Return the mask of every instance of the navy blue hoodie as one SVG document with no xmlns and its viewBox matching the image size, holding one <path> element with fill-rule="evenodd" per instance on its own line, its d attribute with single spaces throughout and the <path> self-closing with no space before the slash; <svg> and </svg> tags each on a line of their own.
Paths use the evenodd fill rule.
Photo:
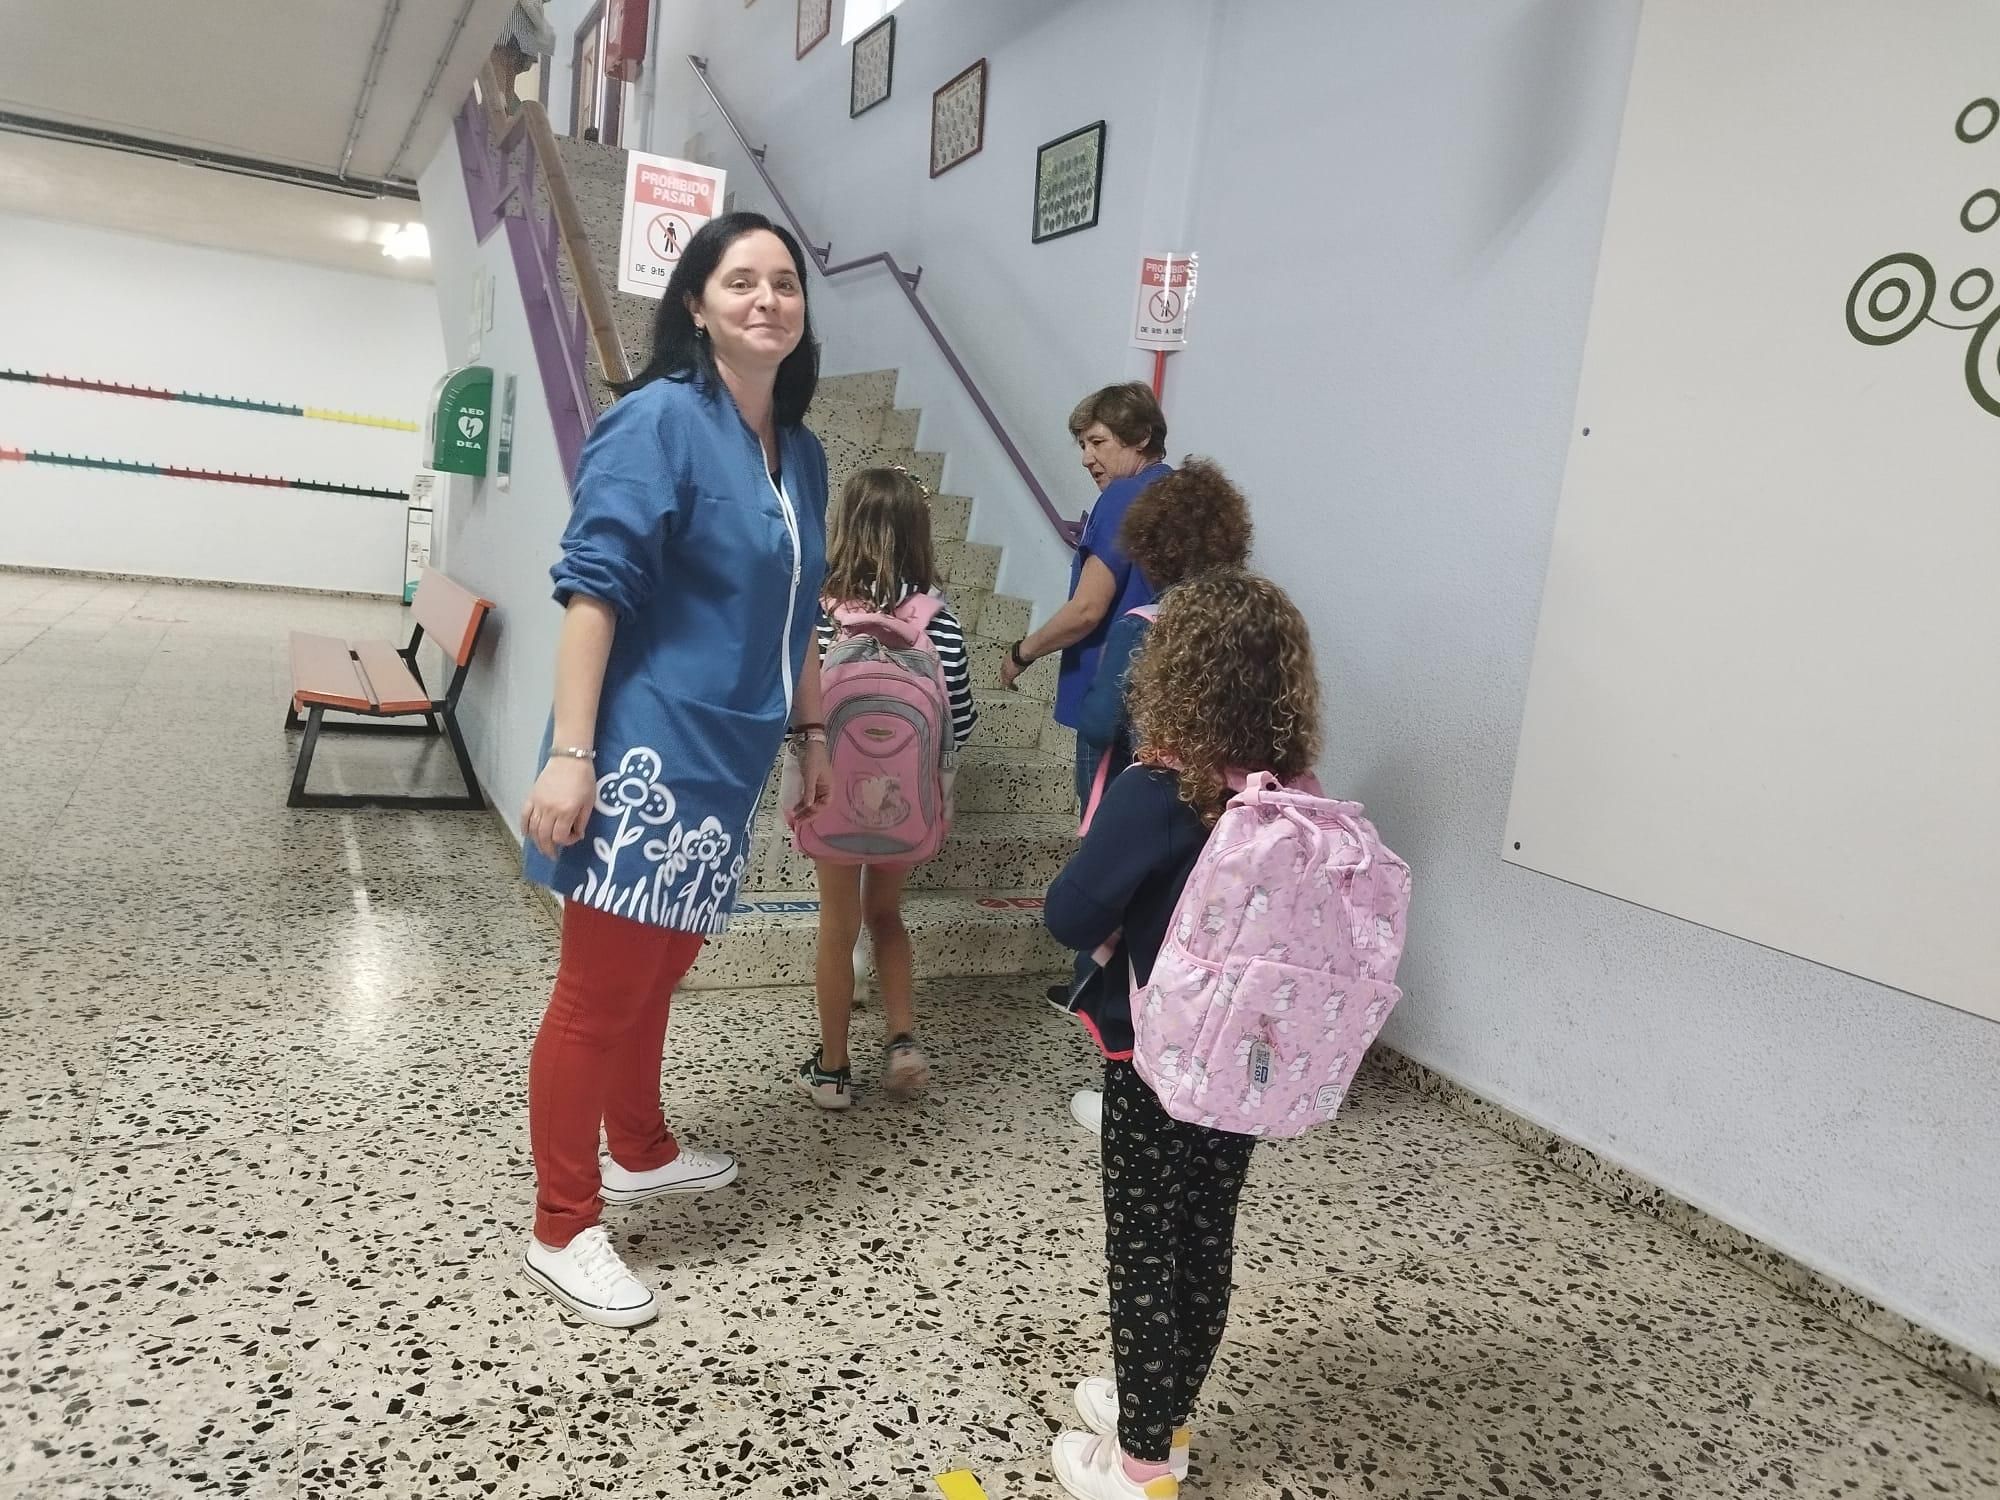
<svg viewBox="0 0 2000 1500">
<path fill-rule="evenodd" d="M 1130 1058 L 1135 1040 L 1129 994 L 1134 970 L 1141 985 L 1148 981 L 1183 890 L 1210 832 L 1198 814 L 1180 798 L 1179 776 L 1172 771 L 1137 763 L 1111 781 L 1084 840 L 1049 889 L 1045 906 L 1045 924 L 1058 941 L 1080 953 L 1091 953 L 1115 933 L 1123 934 L 1115 955 L 1103 970 L 1092 969 L 1071 995 L 1068 1008 L 1082 1021 L 1108 1059 Z"/>
</svg>

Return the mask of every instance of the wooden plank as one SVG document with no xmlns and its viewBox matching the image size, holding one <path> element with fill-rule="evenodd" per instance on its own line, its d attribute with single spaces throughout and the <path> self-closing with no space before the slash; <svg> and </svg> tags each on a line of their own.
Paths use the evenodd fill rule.
<svg viewBox="0 0 2000 1500">
<path fill-rule="evenodd" d="M 492 605 L 440 572 L 427 568 L 423 572 L 412 606 L 413 617 L 435 644 L 462 667 L 468 663 L 480 621 Z"/>
<path fill-rule="evenodd" d="M 363 677 L 379 713 L 390 714 L 429 712 L 431 700 L 391 643 L 366 641 L 352 643 L 351 649 L 358 659 Z"/>
<path fill-rule="evenodd" d="M 357 671 L 347 643 L 342 639 L 292 632 L 290 636 L 291 673 L 294 703 L 300 705 L 315 703 L 354 711 L 371 712 L 373 704 Z"/>
</svg>

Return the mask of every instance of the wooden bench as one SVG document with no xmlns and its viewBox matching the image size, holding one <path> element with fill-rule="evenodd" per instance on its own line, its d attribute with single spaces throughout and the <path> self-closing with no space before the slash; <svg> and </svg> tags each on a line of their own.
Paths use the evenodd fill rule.
<svg viewBox="0 0 2000 1500">
<path fill-rule="evenodd" d="M 305 730 L 288 799 L 288 807 L 396 807 L 435 810 L 481 810 L 486 806 L 455 714 L 457 702 L 491 604 L 437 571 L 426 568 L 411 606 L 415 625 L 408 644 L 347 640 L 295 632 L 289 637 L 292 697 L 285 728 Z M 447 736 L 466 791 L 461 797 L 407 794 L 335 794 L 307 792 L 307 780 L 321 731 Z M 435 700 L 423 681 L 416 653 L 427 632 L 456 668 L 445 697 Z M 328 711 L 360 716 L 367 722 L 324 721 Z M 421 724 L 380 722 L 420 717 Z"/>
</svg>

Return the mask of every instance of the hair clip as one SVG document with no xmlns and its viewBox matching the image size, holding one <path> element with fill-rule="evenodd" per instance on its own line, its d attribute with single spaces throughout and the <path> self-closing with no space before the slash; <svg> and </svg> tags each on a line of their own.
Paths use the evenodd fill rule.
<svg viewBox="0 0 2000 1500">
<path fill-rule="evenodd" d="M 917 475 L 905 466 L 901 464 L 890 464 L 886 467 L 910 480 L 918 489 L 922 498 L 928 502 L 933 498 L 933 493 L 927 484 Z"/>
</svg>

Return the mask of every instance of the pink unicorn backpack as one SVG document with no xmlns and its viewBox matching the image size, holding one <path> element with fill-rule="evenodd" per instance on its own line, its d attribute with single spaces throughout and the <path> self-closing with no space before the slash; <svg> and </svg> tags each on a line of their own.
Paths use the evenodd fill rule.
<svg viewBox="0 0 2000 1500">
<path fill-rule="evenodd" d="M 827 743 L 833 778 L 832 798 L 813 818 L 793 824 L 796 847 L 809 857 L 845 864 L 915 865 L 937 855 L 951 828 L 950 768 L 953 747 L 949 698 L 940 658 L 926 631 L 944 602 L 932 594 L 915 594 L 887 615 L 825 600 L 838 634 L 822 658 L 821 677 Z"/>
<path fill-rule="evenodd" d="M 1213 830 L 1177 905 L 1169 935 L 1144 987 L 1133 982 L 1134 1066 L 1173 1118 L 1213 1129 L 1255 1136 L 1292 1137 L 1333 1116 L 1401 992 L 1393 981 L 1404 944 L 1411 881 L 1408 866 L 1383 845 L 1359 803 L 1337 801 L 1258 772 L 1246 779 Z"/>
</svg>

